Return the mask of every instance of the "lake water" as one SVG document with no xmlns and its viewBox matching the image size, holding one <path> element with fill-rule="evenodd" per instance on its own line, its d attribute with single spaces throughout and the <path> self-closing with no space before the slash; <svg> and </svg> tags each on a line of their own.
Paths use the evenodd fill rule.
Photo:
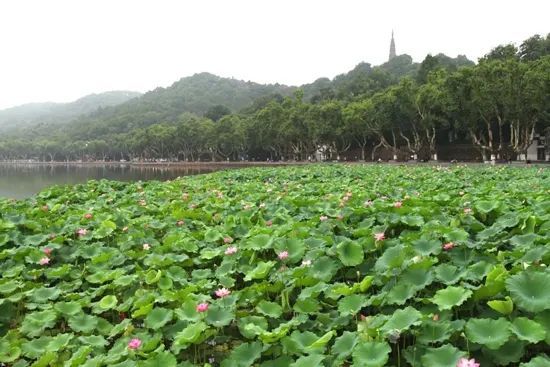
<svg viewBox="0 0 550 367">
<path fill-rule="evenodd" d="M 0 163 L 0 197 L 20 199 L 30 197 L 45 188 L 54 185 L 61 185 L 81 183 L 94 179 L 106 179 L 123 181 L 170 180 L 180 176 L 193 175 L 211 172 L 227 168 L 220 166 L 143 166 L 121 165 L 90 165 L 86 164 L 56 165 L 50 165 L 20 164 L 16 165 Z"/>
</svg>

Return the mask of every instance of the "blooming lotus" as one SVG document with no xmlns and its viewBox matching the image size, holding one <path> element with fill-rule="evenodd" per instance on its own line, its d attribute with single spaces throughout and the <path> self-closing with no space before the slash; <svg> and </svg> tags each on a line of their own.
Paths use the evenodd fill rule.
<svg viewBox="0 0 550 367">
<path fill-rule="evenodd" d="M 84 218 L 87 219 L 92 219 L 93 217 L 94 216 L 90 213 L 86 213 L 85 215 L 84 213 Z"/>
<path fill-rule="evenodd" d="M 283 260 L 287 259 L 289 255 L 288 251 L 282 251 L 282 252 L 278 254 L 278 258 L 281 260 Z"/>
<path fill-rule="evenodd" d="M 183 226 L 184 225 L 184 221 L 182 220 L 180 220 L 176 222 L 176 225 L 179 226 Z"/>
<path fill-rule="evenodd" d="M 464 214 L 470 214 L 472 213 L 472 209 L 470 208 L 464 208 Z"/>
<path fill-rule="evenodd" d="M 366 207 L 369 207 L 373 205 L 373 202 L 370 200 L 366 200 L 364 203 L 365 208 Z"/>
<path fill-rule="evenodd" d="M 40 265 L 45 265 L 49 264 L 50 260 L 48 257 L 44 257 L 40 259 L 39 262 Z"/>
<path fill-rule="evenodd" d="M 215 291 L 215 295 L 219 298 L 223 298 L 231 294 L 231 291 L 225 288 L 221 288 Z"/>
<path fill-rule="evenodd" d="M 237 247 L 233 246 L 229 247 L 225 250 L 225 255 L 231 255 L 236 253 L 237 251 Z"/>
<path fill-rule="evenodd" d="M 143 250 L 147 250 L 146 251 L 150 249 L 150 245 L 148 243 L 144 243 L 146 244 L 143 244 Z"/>
<path fill-rule="evenodd" d="M 51 255 L 52 249 L 50 248 L 44 248 L 43 251 L 46 256 L 50 256 Z"/>
<path fill-rule="evenodd" d="M 88 233 L 87 229 L 81 228 L 76 231 L 77 235 L 82 236 L 84 236 Z"/>
<path fill-rule="evenodd" d="M 393 205 L 395 208 L 399 208 L 402 207 L 402 202 L 400 201 L 398 201 L 393 204 Z"/>
<path fill-rule="evenodd" d="M 196 307 L 196 311 L 199 312 L 206 312 L 208 309 L 209 305 L 210 304 L 202 302 L 204 303 L 199 303 Z"/>
<path fill-rule="evenodd" d="M 457 363 L 456 367 L 478 367 L 481 365 L 478 363 L 476 363 L 475 359 L 473 359 L 461 358 Z"/>
<path fill-rule="evenodd" d="M 261 203 L 260 205 L 259 203 L 259 208 L 265 208 L 266 206 L 266 204 L 265 203 Z"/>
<path fill-rule="evenodd" d="M 449 251 L 453 249 L 455 245 L 453 242 L 448 242 L 450 243 L 445 243 L 442 247 L 445 251 Z"/>
<path fill-rule="evenodd" d="M 329 218 L 328 217 L 323 215 L 324 216 L 320 216 L 320 221 L 325 221 Z"/>
<path fill-rule="evenodd" d="M 381 233 L 376 233 L 375 232 L 374 237 L 376 241 L 381 241 L 385 239 L 385 235 L 382 231 Z"/>
<path fill-rule="evenodd" d="M 126 226 L 122 228 L 122 230 L 123 232 L 127 232 L 128 231 L 128 227 Z"/>
<path fill-rule="evenodd" d="M 227 236 L 228 237 L 224 237 L 223 242 L 226 244 L 232 243 L 233 241 L 233 239 L 231 237 Z"/>
<path fill-rule="evenodd" d="M 305 267 L 311 266 L 311 262 L 312 264 L 311 260 L 303 260 L 301 264 L 304 268 Z"/>
<path fill-rule="evenodd" d="M 41 208 L 42 211 L 47 212 L 49 211 L 49 207 L 47 205 L 43 205 Z"/>
<path fill-rule="evenodd" d="M 132 350 L 138 349 L 141 346 L 142 342 L 141 340 L 137 338 L 134 338 L 130 340 L 128 344 L 128 348 Z"/>
<path fill-rule="evenodd" d="M 183 201 L 184 200 L 188 200 L 189 196 L 189 195 L 188 193 L 184 193 L 182 196 Z"/>
<path fill-rule="evenodd" d="M 268 220 L 267 222 L 266 220 L 266 226 L 270 227 L 271 225 L 272 227 L 273 222 L 272 224 L 272 220 Z"/>
</svg>

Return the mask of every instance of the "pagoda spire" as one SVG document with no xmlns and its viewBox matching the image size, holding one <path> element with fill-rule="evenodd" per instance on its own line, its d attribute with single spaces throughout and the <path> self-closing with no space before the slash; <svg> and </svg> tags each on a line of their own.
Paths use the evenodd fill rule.
<svg viewBox="0 0 550 367">
<path fill-rule="evenodd" d="M 395 44 L 394 37 L 394 33 L 392 29 L 391 43 L 390 41 L 390 45 L 389 58 L 388 62 L 389 61 L 393 59 L 396 55 Z"/>
</svg>

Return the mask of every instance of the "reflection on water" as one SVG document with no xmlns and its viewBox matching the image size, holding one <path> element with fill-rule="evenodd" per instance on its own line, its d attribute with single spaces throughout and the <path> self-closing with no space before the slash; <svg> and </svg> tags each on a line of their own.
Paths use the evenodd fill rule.
<svg viewBox="0 0 550 367">
<path fill-rule="evenodd" d="M 199 166 L 142 166 L 120 165 L 87 165 L 83 164 L 59 165 L 50 165 L 20 164 L 16 165 L 6 164 L 0 164 L 0 197 L 5 197 L 19 199 L 29 197 L 49 186 L 82 183 L 94 179 L 106 179 L 123 181 L 168 180 L 181 176 L 192 175 L 217 171 L 225 167 Z"/>
</svg>

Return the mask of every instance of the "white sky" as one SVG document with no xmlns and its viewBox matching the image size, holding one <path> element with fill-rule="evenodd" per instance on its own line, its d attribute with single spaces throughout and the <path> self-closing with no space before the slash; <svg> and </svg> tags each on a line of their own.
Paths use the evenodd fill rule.
<svg viewBox="0 0 550 367">
<path fill-rule="evenodd" d="M 0 0 L 0 108 L 31 102 L 47 101 L 66 102 L 94 92 L 125 89 L 145 92 L 159 86 L 167 86 L 182 77 L 205 71 L 222 76 L 265 83 L 304 84 L 324 76 L 331 78 L 349 70 L 362 61 L 377 65 L 387 60 L 391 30 L 395 29 L 397 54 L 407 53 L 420 62 L 427 53 L 464 54 L 474 61 L 496 45 L 511 42 L 516 44 L 537 33 L 544 35 L 550 32 L 550 0 L 465 0 L 459 1 L 437 0 L 395 0 L 391 1 L 341 0 L 96 0 Z"/>
</svg>

